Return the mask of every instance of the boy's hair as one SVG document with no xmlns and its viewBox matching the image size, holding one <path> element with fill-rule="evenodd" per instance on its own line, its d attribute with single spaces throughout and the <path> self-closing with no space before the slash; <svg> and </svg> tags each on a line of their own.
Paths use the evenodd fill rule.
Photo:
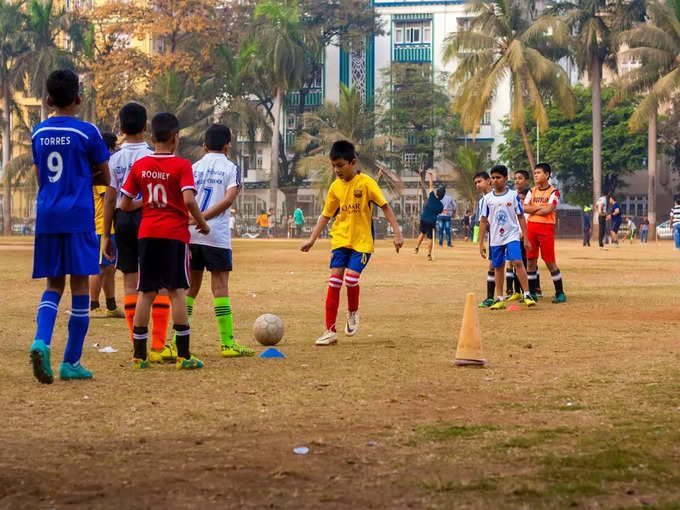
<svg viewBox="0 0 680 510">
<path fill-rule="evenodd" d="M 117 142 L 117 138 L 114 134 L 109 132 L 104 132 L 106 133 L 102 133 L 102 137 L 107 148 L 111 151 L 115 150 L 115 149 Z"/>
<path fill-rule="evenodd" d="M 231 142 L 231 131 L 226 125 L 220 124 L 213 124 L 206 130 L 205 137 L 205 144 L 208 150 L 212 150 L 217 151 L 222 150 L 225 145 Z"/>
<path fill-rule="evenodd" d="M 486 180 L 489 180 L 490 178 L 490 174 L 485 171 L 479 171 L 481 172 L 477 172 L 473 177 L 473 181 L 480 177 Z"/>
<path fill-rule="evenodd" d="M 471 210 L 467 209 L 465 212 L 466 214 L 471 213 Z"/>
<path fill-rule="evenodd" d="M 134 135 L 142 132 L 146 126 L 147 120 L 147 112 L 144 106 L 137 103 L 131 102 L 122 107 L 119 113 L 120 128 L 123 133 L 130 135 Z"/>
<path fill-rule="evenodd" d="M 167 112 L 160 112 L 154 116 L 151 122 L 151 127 L 152 135 L 156 142 L 164 143 L 170 141 L 173 136 L 179 132 L 179 123 L 177 118 L 174 114 Z"/>
<path fill-rule="evenodd" d="M 446 192 L 446 188 L 444 186 L 440 186 L 436 191 L 435 194 L 436 198 L 440 200 L 444 197 Z"/>
<path fill-rule="evenodd" d="M 495 174 L 499 174 L 504 177 L 507 178 L 508 174 L 508 170 L 506 166 L 504 165 L 497 165 L 493 166 L 490 172 L 491 175 Z"/>
<path fill-rule="evenodd" d="M 530 176 L 528 171 L 524 170 L 516 170 L 514 173 L 514 175 L 520 174 L 524 176 L 525 179 L 530 180 Z"/>
<path fill-rule="evenodd" d="M 346 140 L 336 141 L 332 146 L 329 155 L 331 160 L 342 159 L 347 160 L 345 161 L 350 162 L 356 158 L 356 153 L 355 146 L 350 142 Z"/>
<path fill-rule="evenodd" d="M 551 175 L 551 166 L 547 163 L 539 163 L 535 165 L 534 169 L 540 169 L 549 176 Z"/>
<path fill-rule="evenodd" d="M 49 74 L 46 83 L 46 87 L 48 95 L 52 103 L 56 107 L 61 108 L 69 106 L 74 103 L 79 91 L 79 81 L 77 76 L 72 70 L 56 70 Z"/>
</svg>

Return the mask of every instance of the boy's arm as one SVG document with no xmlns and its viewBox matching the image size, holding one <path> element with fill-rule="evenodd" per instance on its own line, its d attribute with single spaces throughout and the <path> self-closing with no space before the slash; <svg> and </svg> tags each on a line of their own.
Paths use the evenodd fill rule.
<svg viewBox="0 0 680 510">
<path fill-rule="evenodd" d="M 479 221 L 479 235 L 478 233 L 480 255 L 485 259 L 487 258 L 485 239 L 487 230 L 488 221 L 486 217 L 482 216 Z"/>
<path fill-rule="evenodd" d="M 524 205 L 524 212 L 529 214 L 533 214 L 541 216 L 549 215 L 555 210 L 556 206 L 553 204 L 549 204 L 544 206 L 533 205 Z"/>
<path fill-rule="evenodd" d="M 388 221 L 392 227 L 394 232 L 394 245 L 397 253 L 399 253 L 400 248 L 403 246 L 404 242 L 396 217 L 390 205 L 386 203 L 381 208 L 385 217 Z"/>
<path fill-rule="evenodd" d="M 308 252 L 312 247 L 319 236 L 330 220 L 330 217 L 325 216 L 322 214 L 318 219 L 317 223 L 312 232 L 309 238 L 306 242 L 301 245 L 300 250 L 304 252 Z"/>
<path fill-rule="evenodd" d="M 524 240 L 524 244 L 526 251 L 530 251 L 532 247 L 527 235 L 527 227 L 525 218 L 523 214 L 517 214 L 521 230 L 522 236 Z"/>
<path fill-rule="evenodd" d="M 429 180 L 429 192 L 433 192 L 433 176 L 432 172 L 428 170 L 426 173 L 428 174 Z"/>
<path fill-rule="evenodd" d="M 228 209 L 232 204 L 236 198 L 240 191 L 240 187 L 236 186 L 228 189 L 222 201 L 207 209 L 203 214 L 205 220 L 208 220 L 219 215 Z"/>
<path fill-rule="evenodd" d="M 197 231 L 202 234 L 206 235 L 210 232 L 210 228 L 207 224 L 196 202 L 193 189 L 185 189 L 182 193 L 185 204 L 188 210 L 191 215 L 196 221 L 197 227 Z"/>
</svg>

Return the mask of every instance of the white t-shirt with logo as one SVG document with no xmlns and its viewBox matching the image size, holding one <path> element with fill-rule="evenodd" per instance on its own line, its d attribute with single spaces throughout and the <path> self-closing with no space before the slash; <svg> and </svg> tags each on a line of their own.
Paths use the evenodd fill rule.
<svg viewBox="0 0 680 510">
<path fill-rule="evenodd" d="M 519 222 L 518 215 L 523 214 L 523 210 L 520 197 L 515 190 L 506 189 L 505 193 L 498 195 L 493 191 L 484 196 L 481 211 L 481 216 L 486 217 L 489 223 L 490 242 L 490 246 L 502 246 L 514 241 L 520 241 L 521 228 Z"/>
<path fill-rule="evenodd" d="M 240 187 L 241 183 L 240 169 L 223 154 L 219 153 L 208 153 L 193 165 L 194 180 L 197 191 L 196 199 L 202 213 L 221 202 L 230 188 Z M 208 235 L 199 234 L 193 227 L 190 229 L 191 235 L 190 243 L 226 249 L 231 249 L 231 235 L 230 231 L 231 215 L 229 207 L 225 211 L 207 221 L 211 230 Z"/>
<path fill-rule="evenodd" d="M 606 214 L 607 204 L 607 200 L 606 196 L 602 196 L 597 200 L 596 205 L 596 210 L 599 215 L 604 215 Z"/>
<path fill-rule="evenodd" d="M 131 167 L 137 160 L 154 153 L 146 142 L 130 143 L 122 143 L 122 147 L 109 158 L 110 178 L 110 186 L 116 190 L 117 194 L 116 208 L 120 208 L 122 196 L 121 189 L 129 174 Z"/>
</svg>

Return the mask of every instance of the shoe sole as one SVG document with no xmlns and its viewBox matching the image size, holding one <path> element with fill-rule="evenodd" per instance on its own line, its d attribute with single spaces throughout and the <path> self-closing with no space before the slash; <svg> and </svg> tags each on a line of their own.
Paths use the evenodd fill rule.
<svg viewBox="0 0 680 510">
<path fill-rule="evenodd" d="M 250 357 L 254 357 L 256 353 L 243 354 L 239 353 L 235 354 L 224 354 L 221 350 L 220 353 L 221 357 L 228 358 L 233 358 Z"/>
<path fill-rule="evenodd" d="M 30 354 L 30 358 L 32 363 L 34 376 L 40 383 L 45 384 L 52 384 L 54 381 L 54 377 L 52 376 L 44 370 L 44 356 L 42 352 L 38 350 L 31 350 Z"/>
<path fill-rule="evenodd" d="M 318 343 L 318 342 L 314 345 L 323 347 L 325 346 L 336 345 L 337 343 L 337 339 L 335 340 L 333 340 L 327 343 Z"/>
<path fill-rule="evenodd" d="M 72 377 L 59 375 L 60 379 L 64 381 L 73 380 L 88 380 L 93 378 L 92 376 L 82 377 Z"/>
</svg>

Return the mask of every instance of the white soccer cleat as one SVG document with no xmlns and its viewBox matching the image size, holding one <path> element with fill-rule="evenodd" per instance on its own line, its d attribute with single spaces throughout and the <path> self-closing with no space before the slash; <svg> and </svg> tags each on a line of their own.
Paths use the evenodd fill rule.
<svg viewBox="0 0 680 510">
<path fill-rule="evenodd" d="M 316 346 L 327 346 L 337 344 L 337 333 L 330 330 L 326 330 L 321 337 L 316 340 Z"/>
<path fill-rule="evenodd" d="M 359 312 L 357 311 L 350 312 L 347 313 L 347 318 L 344 331 L 347 336 L 353 336 L 357 332 L 359 324 Z"/>
</svg>

